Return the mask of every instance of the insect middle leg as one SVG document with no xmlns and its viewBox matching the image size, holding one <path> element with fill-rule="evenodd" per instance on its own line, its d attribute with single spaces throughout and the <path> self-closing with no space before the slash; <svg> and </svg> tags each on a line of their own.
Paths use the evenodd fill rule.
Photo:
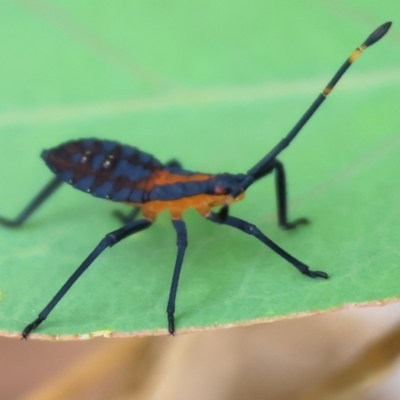
<svg viewBox="0 0 400 400">
<path fill-rule="evenodd" d="M 111 247 L 127 237 L 147 228 L 153 223 L 145 218 L 140 220 L 131 222 L 119 229 L 108 233 L 65 283 L 53 298 L 40 313 L 34 321 L 26 326 L 22 333 L 22 337 L 26 339 L 32 330 L 36 329 L 48 316 L 57 304 L 79 278 L 93 262 L 107 247 Z"/>
<path fill-rule="evenodd" d="M 15 219 L 8 219 L 0 216 L 0 224 L 10 227 L 19 227 L 35 212 L 37 208 L 47 200 L 60 186 L 64 182 L 57 177 L 54 177 L 31 201 Z"/>
<path fill-rule="evenodd" d="M 210 221 L 231 226 L 240 230 L 246 233 L 255 237 L 270 248 L 276 253 L 291 264 L 296 268 L 302 273 L 312 278 L 320 277 L 321 278 L 328 279 L 328 274 L 322 271 L 314 271 L 310 270 L 308 266 L 297 259 L 288 253 L 276 244 L 265 235 L 254 225 L 248 222 L 232 216 L 227 216 L 225 221 L 221 222 L 219 218 L 217 213 L 210 213 L 207 217 Z"/>
<path fill-rule="evenodd" d="M 175 319 L 174 321 L 175 303 L 179 279 L 180 274 L 185 252 L 187 245 L 187 233 L 186 226 L 183 220 L 177 219 L 173 219 L 172 222 L 176 231 L 177 235 L 177 243 L 178 251 L 172 279 L 167 307 L 168 327 L 170 334 L 174 334 L 175 330 Z"/>
<path fill-rule="evenodd" d="M 123 212 L 119 210 L 115 210 L 113 211 L 113 215 L 118 218 L 121 222 L 126 223 L 130 222 L 136 219 L 140 212 L 140 207 L 133 207 L 132 211 L 126 214 Z"/>
<path fill-rule="evenodd" d="M 268 169 L 260 173 L 256 178 L 257 180 L 262 178 L 272 172 L 276 173 L 275 174 L 275 182 L 277 205 L 278 216 L 278 220 L 279 226 L 283 229 L 291 229 L 295 228 L 298 224 L 307 224 L 309 221 L 305 218 L 300 218 L 290 222 L 288 220 L 287 193 L 287 188 L 285 172 L 283 163 L 276 159 L 275 159 L 272 164 L 269 164 Z"/>
</svg>

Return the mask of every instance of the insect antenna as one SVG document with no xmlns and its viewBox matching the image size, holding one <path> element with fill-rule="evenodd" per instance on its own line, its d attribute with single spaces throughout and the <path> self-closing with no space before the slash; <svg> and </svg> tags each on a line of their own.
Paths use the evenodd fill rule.
<svg viewBox="0 0 400 400">
<path fill-rule="evenodd" d="M 232 202 L 234 198 L 240 194 L 240 191 L 244 191 L 253 183 L 254 183 L 263 172 L 267 171 L 270 165 L 276 158 L 292 141 L 324 101 L 334 88 L 337 83 L 343 75 L 352 64 L 361 54 L 365 49 L 380 40 L 387 32 L 391 26 L 392 22 L 386 22 L 375 30 L 360 46 L 355 49 L 344 63 L 335 74 L 324 89 L 288 134 L 262 159 L 247 172 L 246 177 L 237 193 L 232 192 L 228 203 Z M 228 204 L 225 204 L 218 213 L 219 220 L 224 221 L 228 214 Z"/>
</svg>

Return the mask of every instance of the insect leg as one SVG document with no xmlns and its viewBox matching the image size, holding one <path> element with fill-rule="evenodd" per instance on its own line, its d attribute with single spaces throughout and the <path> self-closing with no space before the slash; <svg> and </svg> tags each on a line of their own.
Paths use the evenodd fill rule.
<svg viewBox="0 0 400 400">
<path fill-rule="evenodd" d="M 126 214 L 123 212 L 119 210 L 115 210 L 113 211 L 113 215 L 118 218 L 121 222 L 125 223 L 125 224 L 130 222 L 136 219 L 136 218 L 140 212 L 140 207 L 134 207 L 131 212 L 130 212 Z"/>
<path fill-rule="evenodd" d="M 274 162 L 273 168 L 275 172 L 275 180 L 277 201 L 278 219 L 279 226 L 283 229 L 291 229 L 295 228 L 298 224 L 307 224 L 309 221 L 305 218 L 301 218 L 297 219 L 292 222 L 288 222 L 287 211 L 287 191 L 286 178 L 283 163 L 276 159 Z"/>
<path fill-rule="evenodd" d="M 275 173 L 275 183 L 277 204 L 278 218 L 278 222 L 279 226 L 283 229 L 291 229 L 295 228 L 298 224 L 307 224 L 309 221 L 305 218 L 301 218 L 297 219 L 292 222 L 288 222 L 287 192 L 287 188 L 285 172 L 283 163 L 276 159 L 265 170 L 261 170 L 259 174 L 256 177 L 256 181 L 264 177 L 274 171 Z"/>
<path fill-rule="evenodd" d="M 114 210 L 113 215 L 117 218 L 123 223 L 125 224 L 132 221 L 136 219 L 136 218 L 139 214 L 140 210 L 140 207 L 134 207 L 130 212 L 126 214 L 123 212 L 119 210 Z M 177 160 L 173 159 L 166 163 L 167 168 L 168 167 L 175 167 L 182 168 L 181 163 Z"/>
<path fill-rule="evenodd" d="M 182 168 L 182 166 L 181 162 L 176 159 L 171 159 L 173 160 L 169 160 L 166 164 L 167 167 L 173 167 Z"/>
<path fill-rule="evenodd" d="M 228 215 L 225 221 L 221 222 L 218 218 L 218 213 L 210 213 L 207 217 L 210 221 L 225 224 L 231 226 L 240 230 L 246 233 L 255 237 L 266 245 L 276 253 L 291 264 L 296 268 L 302 273 L 312 278 L 320 277 L 321 278 L 328 279 L 328 274 L 322 271 L 313 271 L 309 269 L 309 267 L 288 253 L 272 241 L 265 235 L 254 225 L 238 218 L 234 217 Z"/>
<path fill-rule="evenodd" d="M 63 182 L 58 177 L 54 177 L 33 199 L 20 214 L 19 216 L 14 219 L 8 219 L 0 216 L 0 224 L 10 227 L 17 227 L 23 224 L 36 209 L 52 194 L 56 191 Z"/>
<path fill-rule="evenodd" d="M 175 328 L 174 316 L 175 308 L 175 303 L 179 279 L 182 264 L 185 252 L 187 245 L 187 233 L 186 226 L 183 220 L 177 219 L 173 219 L 172 221 L 177 234 L 177 243 L 178 251 L 171 285 L 170 290 L 167 308 L 168 325 L 168 329 L 170 334 L 174 334 Z"/>
<path fill-rule="evenodd" d="M 52 310 L 77 280 L 100 254 L 108 247 L 111 247 L 123 239 L 131 235 L 147 228 L 153 223 L 145 218 L 140 220 L 131 222 L 119 229 L 108 233 L 100 242 L 96 247 L 71 276 L 47 305 L 40 313 L 37 319 L 25 327 L 22 333 L 22 337 L 26 339 L 32 330 L 36 329 L 48 316 Z"/>
</svg>

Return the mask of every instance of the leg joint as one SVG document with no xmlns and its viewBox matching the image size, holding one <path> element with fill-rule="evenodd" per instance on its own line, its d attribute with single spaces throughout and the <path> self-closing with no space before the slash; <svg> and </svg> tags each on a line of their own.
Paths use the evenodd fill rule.
<svg viewBox="0 0 400 400">
<path fill-rule="evenodd" d="M 249 224 L 247 228 L 247 233 L 251 235 L 256 235 L 260 232 L 258 228 L 253 224 Z"/>
<path fill-rule="evenodd" d="M 112 233 L 109 233 L 102 239 L 101 244 L 102 244 L 106 246 L 112 247 L 114 245 L 119 241 L 117 236 L 115 233 L 111 232 Z"/>
</svg>

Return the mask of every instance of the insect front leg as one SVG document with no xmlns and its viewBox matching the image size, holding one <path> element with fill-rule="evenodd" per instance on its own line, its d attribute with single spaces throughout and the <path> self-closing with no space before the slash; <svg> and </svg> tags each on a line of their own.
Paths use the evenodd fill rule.
<svg viewBox="0 0 400 400">
<path fill-rule="evenodd" d="M 246 233 L 255 237 L 270 248 L 276 253 L 291 264 L 296 268 L 302 273 L 312 278 L 316 278 L 317 277 L 326 279 L 328 278 L 328 274 L 322 271 L 314 271 L 310 270 L 308 266 L 297 259 L 288 253 L 276 244 L 265 235 L 254 225 L 248 222 L 235 217 L 229 216 L 224 220 L 226 221 L 221 222 L 216 213 L 210 213 L 207 217 L 210 221 L 231 226 L 240 230 Z"/>
<path fill-rule="evenodd" d="M 18 216 L 14 219 L 8 219 L 0 216 L 0 224 L 10 227 L 18 227 L 22 225 L 36 210 L 40 205 L 44 202 L 59 188 L 63 181 L 57 177 L 54 177 L 32 200 Z"/>
<path fill-rule="evenodd" d="M 177 235 L 177 243 L 178 251 L 172 279 L 167 307 L 168 327 L 169 332 L 173 335 L 175 331 L 175 322 L 174 317 L 175 307 L 175 303 L 178 285 L 180 273 L 185 252 L 187 245 L 187 233 L 186 226 L 183 220 L 177 219 L 173 219 L 172 222 L 176 231 Z"/>
<path fill-rule="evenodd" d="M 279 226 L 284 229 L 291 229 L 295 228 L 298 224 L 305 224 L 309 223 L 309 220 L 305 218 L 299 218 L 291 222 L 288 221 L 287 192 L 286 188 L 287 188 L 285 172 L 284 168 L 283 163 L 276 159 L 275 160 L 273 168 L 275 172 L 275 180 L 277 201 L 277 205 Z"/>
<path fill-rule="evenodd" d="M 52 299 L 40 313 L 38 317 L 31 323 L 26 326 L 22 333 L 22 337 L 26 339 L 32 330 L 36 329 L 48 316 L 57 304 L 83 273 L 93 262 L 107 247 L 111 247 L 123 239 L 147 228 L 153 223 L 145 218 L 140 220 L 131 222 L 119 229 L 109 233 L 104 237 L 96 247 L 71 276 Z"/>
<path fill-rule="evenodd" d="M 309 223 L 309 220 L 305 218 L 300 218 L 290 222 L 288 220 L 287 193 L 287 188 L 285 172 L 283 163 L 276 159 L 275 159 L 272 164 L 269 164 L 268 169 L 260 172 L 256 179 L 260 179 L 274 171 L 275 175 L 275 184 L 277 204 L 278 220 L 279 226 L 283 229 L 291 229 L 295 228 L 298 224 L 305 224 Z"/>
</svg>

